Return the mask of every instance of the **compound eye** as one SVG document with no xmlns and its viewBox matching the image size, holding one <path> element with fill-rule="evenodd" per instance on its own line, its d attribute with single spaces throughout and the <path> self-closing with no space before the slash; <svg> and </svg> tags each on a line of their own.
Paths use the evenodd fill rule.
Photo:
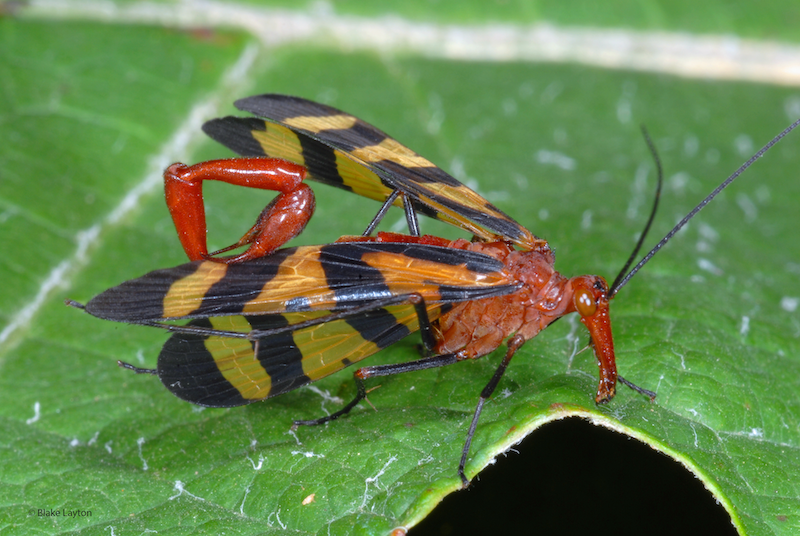
<svg viewBox="0 0 800 536">
<path fill-rule="evenodd" d="M 574 302 L 577 312 L 583 317 L 593 316 L 597 308 L 597 304 L 592 293 L 586 290 L 578 290 L 574 296 Z"/>
</svg>

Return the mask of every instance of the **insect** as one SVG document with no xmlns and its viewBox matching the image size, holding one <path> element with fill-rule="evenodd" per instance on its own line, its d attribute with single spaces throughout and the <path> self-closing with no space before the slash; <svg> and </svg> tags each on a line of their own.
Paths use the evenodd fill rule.
<svg viewBox="0 0 800 536">
<path fill-rule="evenodd" d="M 712 192 L 629 271 L 656 213 L 662 173 L 650 217 L 631 256 L 611 286 L 601 276 L 564 277 L 554 269 L 554 256 L 549 245 L 454 178 L 371 125 L 334 108 L 295 97 L 262 95 L 236 101 L 236 107 L 257 117 L 227 117 L 206 122 L 204 132 L 246 158 L 212 161 L 190 166 L 175 164 L 164 173 L 167 202 L 185 251 L 193 263 L 158 270 L 105 291 L 85 304 L 67 302 L 100 318 L 163 328 L 173 333 L 160 353 L 155 370 L 119 363 L 132 371 L 156 375 L 176 396 L 202 406 L 231 407 L 272 397 L 336 372 L 419 330 L 426 355 L 410 362 L 359 368 L 354 374 L 358 393 L 351 402 L 332 415 L 294 425 L 318 425 L 346 414 L 365 397 L 367 378 L 438 367 L 487 355 L 506 342 L 506 354 L 480 395 L 467 435 L 458 470 L 464 488 L 469 484 L 464 468 L 483 405 L 492 394 L 517 350 L 558 318 L 575 311 L 588 329 L 600 371 L 595 403 L 606 403 L 615 396 L 617 380 L 653 399 L 655 394 L 624 379 L 617 373 L 608 302 L 653 255 L 708 202 L 798 123 L 791 125 Z M 361 237 L 346 237 L 333 244 L 279 249 L 286 241 L 300 233 L 314 212 L 315 200 L 306 178 L 343 188 L 384 203 Z M 202 182 L 209 179 L 278 191 L 278 197 L 264 209 L 253 227 L 234 244 L 210 255 L 206 248 Z M 419 235 L 418 212 L 451 223 L 475 235 L 472 242 Z M 403 206 L 410 234 L 372 232 L 392 205 Z M 248 249 L 231 257 L 214 256 L 244 246 Z"/>
</svg>

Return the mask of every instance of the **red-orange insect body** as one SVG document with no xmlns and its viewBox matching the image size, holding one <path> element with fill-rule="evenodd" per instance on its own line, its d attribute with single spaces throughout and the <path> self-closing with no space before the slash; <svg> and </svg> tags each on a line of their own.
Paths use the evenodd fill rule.
<svg viewBox="0 0 800 536">
<path fill-rule="evenodd" d="M 458 303 L 433 325 L 436 344 L 433 350 L 435 355 L 454 354 L 457 360 L 475 359 L 493 352 L 509 337 L 514 336 L 517 342 L 509 347 L 509 360 L 520 345 L 533 337 L 561 316 L 577 311 L 590 333 L 600 369 L 600 379 L 595 401 L 601 404 L 615 396 L 617 377 L 612 334 L 608 312 L 608 283 L 600 276 L 580 276 L 568 279 L 554 269 L 555 257 L 548 244 L 541 240 L 532 251 L 517 251 L 507 242 L 469 242 L 463 239 L 453 241 L 431 236 L 416 237 L 391 233 L 378 233 L 377 237 L 346 237 L 345 240 L 416 243 L 473 251 L 491 256 L 503 262 L 510 277 L 521 285 L 516 292 L 502 296 Z M 209 161 L 190 166 L 175 163 L 164 172 L 166 199 L 184 249 L 191 260 L 207 259 L 227 263 L 244 262 L 270 253 L 301 232 L 313 214 L 315 202 L 312 190 L 302 182 L 306 175 L 304 167 L 280 159 L 246 158 Z M 264 209 L 254 226 L 236 243 L 222 251 L 251 244 L 243 254 L 224 258 L 212 257 L 207 251 L 202 186 L 203 180 L 217 180 L 236 185 L 277 191 L 281 194 Z"/>
<path fill-rule="evenodd" d="M 502 296 L 458 303 L 452 310 L 440 317 L 434 326 L 437 343 L 434 349 L 436 355 L 456 353 L 459 360 L 479 358 L 496 350 L 505 340 L 513 335 L 520 338 L 520 343 L 529 340 L 560 317 L 577 311 L 590 333 L 600 368 L 600 380 L 596 397 L 598 403 L 606 402 L 614 397 L 617 378 L 613 341 L 608 309 L 608 286 L 604 278 L 597 276 L 581 276 L 566 278 L 554 269 L 554 253 L 546 244 L 532 251 L 517 251 L 508 242 L 469 242 L 463 239 L 449 241 L 430 236 L 412 237 L 390 233 L 379 233 L 374 240 L 380 242 L 408 242 L 412 241 L 473 251 L 491 256 L 503 262 L 512 278 L 522 284 L 516 292 Z"/>
</svg>

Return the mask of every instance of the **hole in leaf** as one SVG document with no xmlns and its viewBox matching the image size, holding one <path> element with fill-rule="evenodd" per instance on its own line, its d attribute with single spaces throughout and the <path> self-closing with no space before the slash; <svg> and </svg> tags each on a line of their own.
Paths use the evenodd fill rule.
<svg viewBox="0 0 800 536">
<path fill-rule="evenodd" d="M 546 424 L 515 448 L 519 453 L 510 452 L 480 474 L 467 490 L 451 494 L 421 523 L 409 532 L 410 536 L 473 534 L 611 534 L 616 535 L 737 534 L 726 511 L 693 475 L 677 462 L 637 441 L 577 418 Z"/>
</svg>

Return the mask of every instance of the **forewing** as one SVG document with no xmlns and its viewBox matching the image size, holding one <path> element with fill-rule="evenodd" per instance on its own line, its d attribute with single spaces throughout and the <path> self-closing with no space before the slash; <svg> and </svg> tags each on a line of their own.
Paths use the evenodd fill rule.
<svg viewBox="0 0 800 536">
<path fill-rule="evenodd" d="M 287 159 L 306 166 L 312 179 L 339 187 L 382 202 L 395 190 L 409 195 L 418 211 L 460 227 L 485 240 L 509 240 L 528 250 L 540 247 L 545 243 L 471 189 L 372 125 L 334 108 L 296 97 L 268 94 L 240 99 L 234 105 L 263 119 L 228 117 L 210 121 L 202 127 L 209 136 L 244 156 L 267 156 Z"/>
<path fill-rule="evenodd" d="M 357 242 L 282 249 L 268 256 L 247 262 L 229 265 L 208 261 L 199 261 L 164 270 L 158 270 L 105 291 L 86 304 L 85 310 L 96 317 L 123 322 L 148 322 L 187 318 L 203 318 L 234 315 L 249 316 L 311 311 L 341 311 L 394 297 L 416 293 L 431 303 L 451 303 L 507 294 L 519 287 L 501 262 L 487 255 L 458 249 L 416 244 Z"/>
</svg>

